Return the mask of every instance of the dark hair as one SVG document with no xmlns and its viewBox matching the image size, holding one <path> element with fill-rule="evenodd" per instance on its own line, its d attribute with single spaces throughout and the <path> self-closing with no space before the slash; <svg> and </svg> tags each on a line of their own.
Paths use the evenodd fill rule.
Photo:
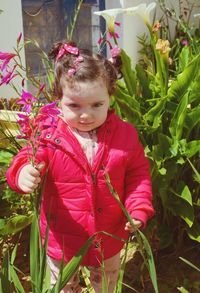
<svg viewBox="0 0 200 293">
<path fill-rule="evenodd" d="M 63 54 L 58 60 L 56 60 L 59 52 L 61 48 L 63 48 L 65 44 L 76 48 L 76 44 L 73 42 L 63 41 L 61 42 L 55 43 L 48 55 L 50 59 L 55 60 L 55 70 L 54 93 L 56 98 L 62 98 L 62 92 L 61 79 L 64 75 L 64 77 L 69 84 L 69 86 L 73 87 L 73 84 L 77 82 L 91 81 L 95 81 L 96 79 L 101 78 L 105 81 L 108 91 L 109 95 L 113 94 L 115 90 L 116 84 L 117 79 L 121 78 L 122 75 L 120 70 L 122 62 L 120 56 L 115 57 L 112 62 L 103 56 L 99 54 L 92 53 L 91 51 L 83 49 L 78 49 L 78 55 L 67 53 Z M 77 56 L 82 56 L 82 61 L 78 65 L 75 70 L 74 74 L 70 75 L 68 73 L 69 69 L 75 68 L 75 64 Z"/>
</svg>

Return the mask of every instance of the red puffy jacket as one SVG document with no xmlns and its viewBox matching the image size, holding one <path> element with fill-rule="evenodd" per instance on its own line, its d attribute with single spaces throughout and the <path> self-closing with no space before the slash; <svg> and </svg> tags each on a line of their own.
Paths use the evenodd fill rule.
<svg viewBox="0 0 200 293">
<path fill-rule="evenodd" d="M 118 203 L 109 190 L 105 180 L 105 171 L 109 174 L 112 185 L 118 193 L 121 200 L 132 217 L 142 221 L 145 227 L 147 221 L 154 213 L 152 205 L 151 180 L 149 174 L 149 164 L 144 155 L 143 148 L 138 139 L 137 132 L 131 124 L 123 121 L 114 113 L 110 113 L 106 121 L 98 130 L 98 150 L 91 167 L 78 141 L 68 129 L 66 124 L 61 118 L 57 117 L 55 123 L 51 123 L 49 119 L 43 123 L 39 137 L 40 143 L 37 153 L 37 162 L 45 161 L 47 168 L 44 183 L 41 206 L 40 225 L 41 235 L 44 240 L 48 217 L 50 227 L 48 245 L 48 255 L 56 259 L 62 259 L 63 252 L 66 263 L 72 258 L 91 235 L 98 231 L 105 231 L 127 240 L 128 234 L 124 229 L 126 220 Z M 124 242 L 100 232 L 93 242 L 83 262 L 86 265 L 100 265 L 102 254 L 106 260 L 119 252 L 123 246 Z M 17 184 L 19 171 L 28 161 L 26 146 L 15 156 L 10 167 L 7 172 L 7 182 L 15 191 L 22 193 Z"/>
</svg>

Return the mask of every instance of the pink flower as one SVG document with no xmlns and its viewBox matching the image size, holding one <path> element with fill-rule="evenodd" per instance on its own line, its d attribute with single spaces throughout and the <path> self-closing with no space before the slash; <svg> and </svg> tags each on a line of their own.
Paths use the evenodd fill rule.
<svg viewBox="0 0 200 293">
<path fill-rule="evenodd" d="M 18 115 L 20 119 L 16 122 L 20 125 L 21 129 L 20 129 L 22 134 L 17 136 L 18 139 L 26 139 L 30 137 L 31 137 L 32 131 L 31 126 L 30 128 L 30 123 L 29 116 L 24 114 L 19 113 Z"/>
<path fill-rule="evenodd" d="M 16 64 L 11 71 L 6 71 L 6 74 L 1 76 L 1 79 L 0 86 L 3 84 L 7 84 L 16 76 L 18 75 L 13 73 L 15 72 L 14 71 L 17 66 Z"/>
<path fill-rule="evenodd" d="M 21 104 L 24 105 L 22 109 L 22 111 L 27 111 L 25 112 L 30 113 L 32 110 L 32 104 L 38 100 L 33 96 L 32 95 L 32 94 L 23 90 L 22 89 L 22 94 L 21 99 L 18 100 L 17 104 Z"/>
<path fill-rule="evenodd" d="M 104 39 L 101 35 L 100 38 L 98 40 L 98 45 L 101 45 L 104 41 Z"/>
<path fill-rule="evenodd" d="M 43 83 L 40 85 L 39 91 L 38 95 L 39 94 L 44 90 L 45 86 L 45 84 Z"/>
<path fill-rule="evenodd" d="M 17 44 L 19 44 L 21 40 L 22 34 L 22 33 L 21 31 L 17 39 Z"/>
<path fill-rule="evenodd" d="M 52 124 L 55 120 L 55 116 L 59 115 L 60 113 L 61 115 L 61 112 L 56 106 L 58 102 L 56 101 L 51 103 L 50 103 L 40 108 L 37 118 L 37 121 L 41 121 L 45 119 L 47 117 L 51 117 L 52 119 Z"/>
<path fill-rule="evenodd" d="M 116 32 L 113 33 L 109 31 L 108 34 L 110 39 L 113 38 L 119 39 L 119 34 Z"/>
<path fill-rule="evenodd" d="M 113 23 L 118 26 L 121 26 L 121 23 L 116 21 Z"/>
<path fill-rule="evenodd" d="M 116 48 L 111 49 L 111 54 L 112 58 L 113 58 L 117 57 L 120 53 L 121 51 L 119 47 L 114 47 Z"/>
<path fill-rule="evenodd" d="M 187 39 L 183 39 L 181 42 L 182 45 L 184 46 L 188 46 L 189 44 L 188 40 Z"/>
<path fill-rule="evenodd" d="M 16 54 L 14 54 L 6 52 L 5 53 L 0 51 L 0 60 L 3 60 L 3 62 L 0 66 L 0 70 L 3 71 L 4 71 L 7 65 L 10 61 L 10 60 L 16 56 Z"/>
<path fill-rule="evenodd" d="M 57 115 L 61 113 L 61 112 L 56 106 L 58 102 L 56 101 L 53 102 L 48 104 L 40 108 L 42 109 L 39 110 L 39 114 L 48 115 L 48 116 L 51 115 Z"/>
</svg>

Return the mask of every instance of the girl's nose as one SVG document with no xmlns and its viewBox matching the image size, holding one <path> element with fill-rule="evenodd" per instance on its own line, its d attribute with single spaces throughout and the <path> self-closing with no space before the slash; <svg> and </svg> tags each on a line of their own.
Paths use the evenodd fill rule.
<svg viewBox="0 0 200 293">
<path fill-rule="evenodd" d="M 81 113 L 80 116 L 81 119 L 86 119 L 90 117 L 90 115 L 89 111 L 85 111 Z"/>
</svg>

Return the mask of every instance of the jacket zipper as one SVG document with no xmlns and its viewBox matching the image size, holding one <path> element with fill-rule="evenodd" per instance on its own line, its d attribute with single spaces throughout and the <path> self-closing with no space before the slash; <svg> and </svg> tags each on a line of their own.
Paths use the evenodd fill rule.
<svg viewBox="0 0 200 293">
<path fill-rule="evenodd" d="M 95 186 L 97 182 L 96 181 L 96 174 L 94 173 L 90 174 L 92 175 L 92 181 Z"/>
</svg>

